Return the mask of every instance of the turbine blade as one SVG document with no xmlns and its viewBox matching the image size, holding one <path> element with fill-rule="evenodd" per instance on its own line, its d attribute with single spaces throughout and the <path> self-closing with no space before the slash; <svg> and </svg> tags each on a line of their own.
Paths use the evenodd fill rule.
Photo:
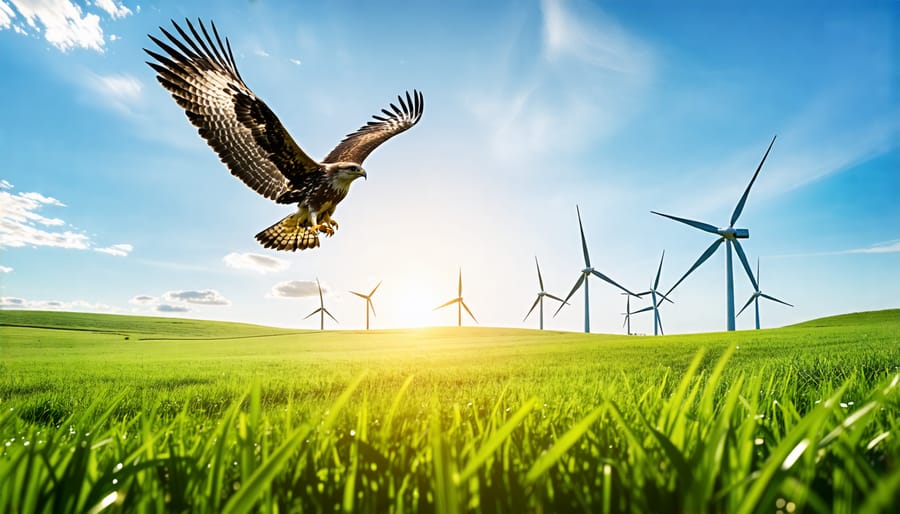
<svg viewBox="0 0 900 514">
<path fill-rule="evenodd" d="M 710 233 L 718 234 L 718 228 L 712 225 L 702 222 L 674 216 L 654 211 L 651 211 L 651 213 L 655 214 L 672 219 Z"/>
<path fill-rule="evenodd" d="M 740 316 L 740 315 L 753 301 L 757 296 L 754 293 L 748 300 L 745 304 L 740 310 L 735 317 Z"/>
<path fill-rule="evenodd" d="M 582 284 L 585 278 L 585 274 L 581 274 L 570 292 L 563 302 L 554 314 L 554 318 L 558 314 L 564 305 L 568 304 L 568 300 L 572 297 Z"/>
<path fill-rule="evenodd" d="M 540 290 L 544 292 L 544 287 L 541 273 L 537 257 L 535 255 L 535 259 L 539 281 Z"/>
<path fill-rule="evenodd" d="M 666 292 L 664 296 L 667 296 L 689 275 L 715 252 L 725 239 L 722 237 L 713 242 L 707 250 L 703 253 L 689 270 Z"/>
<path fill-rule="evenodd" d="M 353 291 L 348 291 L 355 295 L 361 298 L 368 300 L 368 297 L 365 295 L 361 293 Z"/>
<path fill-rule="evenodd" d="M 664 258 L 665 250 L 663 250 L 661 258 L 656 276 L 653 287 L 654 290 L 658 288 L 659 280 L 660 280 L 661 270 L 663 263 Z"/>
<path fill-rule="evenodd" d="M 610 278 L 596 270 L 593 270 L 592 273 L 599 278 L 630 294 L 634 296 L 638 296 L 631 292 L 627 289 L 620 285 Z"/>
<path fill-rule="evenodd" d="M 554 295 L 547 293 L 546 292 L 545 296 L 560 302 L 565 304 L 568 302 L 566 302 L 562 299 Z"/>
<path fill-rule="evenodd" d="M 433 309 L 433 311 L 435 311 L 439 309 L 453 304 L 462 300 L 459 298 L 455 299 L 451 300 Z"/>
<path fill-rule="evenodd" d="M 760 259 L 758 256 L 757 263 L 757 270 L 756 277 L 758 285 L 759 285 L 760 281 Z"/>
<path fill-rule="evenodd" d="M 375 313 L 374 305 L 370 298 L 368 299 L 367 300 L 367 304 L 370 309 L 371 307 L 371 309 L 373 316 L 376 316 L 376 311 Z"/>
<path fill-rule="evenodd" d="M 622 327 L 624 328 L 626 325 L 630 316 L 626 313 L 624 316 L 623 324 Z"/>
<path fill-rule="evenodd" d="M 671 300 L 665 295 L 657 291 L 657 295 L 665 301 L 667 301 L 670 303 L 674 304 L 675 302 Z"/>
<path fill-rule="evenodd" d="M 663 325 L 661 319 L 657 311 L 657 321 L 659 325 L 659 329 L 660 335 L 665 335 L 663 329 Z"/>
<path fill-rule="evenodd" d="M 462 282 L 461 269 L 460 267 L 459 273 L 458 292 L 458 297 L 462 298 Z"/>
<path fill-rule="evenodd" d="M 322 289 L 318 278 L 316 278 L 317 285 L 318 291 L 320 298 L 320 307 L 324 308 L 324 303 L 322 293 Z"/>
<path fill-rule="evenodd" d="M 789 306 L 793 307 L 793 305 L 778 299 L 766 294 L 760 293 L 759 297 L 760 296 L 779 303 Z"/>
<path fill-rule="evenodd" d="M 538 296 L 526 315 L 523 319 L 523 322 L 526 321 L 529 316 L 537 306 L 540 301 L 540 296 Z"/>
<path fill-rule="evenodd" d="M 462 306 L 465 310 L 476 323 L 477 325 L 478 321 L 477 320 L 468 307 L 463 301 L 460 301 L 460 302 Z"/>
<path fill-rule="evenodd" d="M 327 309 L 323 309 L 324 313 L 328 315 L 331 319 L 337 323 L 340 323 L 334 317 Z"/>
<path fill-rule="evenodd" d="M 776 135 L 771 142 L 744 193 L 740 200 L 736 206 L 731 218 L 729 226 L 733 227 L 741 214 L 749 194 L 750 190 L 758 175 L 774 143 L 777 136 Z"/>
<path fill-rule="evenodd" d="M 586 244 L 586 240 L 584 235 L 582 223 L 580 216 L 580 210 L 576 204 L 576 208 L 578 217 L 579 227 L 584 256 L 585 262 L 585 267 L 591 267 L 590 260 Z"/>
<path fill-rule="evenodd" d="M 639 310 L 631 312 L 632 315 L 639 313 L 650 311 L 654 308 L 652 306 L 648 306 Z"/>
<path fill-rule="evenodd" d="M 303 318 L 304 320 L 309 318 L 323 310 L 321 307 L 312 312 L 310 314 Z"/>
<path fill-rule="evenodd" d="M 649 291 L 644 291 L 640 293 L 638 293 L 632 296 L 641 297 L 651 293 L 651 291 L 647 290 Z M 624 294 L 628 294 L 626 293 L 621 293 Z"/>
<path fill-rule="evenodd" d="M 379 282 L 373 289 L 368 296 L 371 297 L 375 293 L 382 283 L 382 281 L 379 281 Z"/>
<path fill-rule="evenodd" d="M 752 272 L 751 268 L 744 252 L 742 246 L 736 238 L 733 242 L 738 255 L 741 262 L 754 288 L 754 291 L 759 291 L 759 287 L 757 282 Z"/>
</svg>

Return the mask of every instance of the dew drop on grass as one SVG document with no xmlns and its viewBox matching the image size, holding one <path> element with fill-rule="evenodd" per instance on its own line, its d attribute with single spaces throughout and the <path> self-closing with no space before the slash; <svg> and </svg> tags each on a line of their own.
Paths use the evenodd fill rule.
<svg viewBox="0 0 900 514">
<path fill-rule="evenodd" d="M 122 470 L 124 466 L 123 467 L 123 463 L 119 462 L 115 467 L 114 471 L 116 471 L 117 472 Z"/>
<path fill-rule="evenodd" d="M 756 438 L 754 441 L 754 445 L 759 446 L 764 444 L 764 439 L 760 438 Z"/>
<path fill-rule="evenodd" d="M 778 498 L 776 501 L 776 508 L 781 509 L 785 507 L 786 505 L 786 500 L 785 500 L 782 498 Z"/>
<path fill-rule="evenodd" d="M 840 404 L 839 404 L 841 408 L 847 408 L 848 406 L 848 404 L 844 402 L 840 402 Z"/>
<path fill-rule="evenodd" d="M 788 513 L 792 513 L 795 512 L 796 508 L 796 504 L 793 502 L 788 502 L 786 505 L 785 509 Z"/>
<path fill-rule="evenodd" d="M 352 429 L 351 429 L 349 433 L 350 437 L 355 437 L 356 433 L 356 431 Z"/>
</svg>

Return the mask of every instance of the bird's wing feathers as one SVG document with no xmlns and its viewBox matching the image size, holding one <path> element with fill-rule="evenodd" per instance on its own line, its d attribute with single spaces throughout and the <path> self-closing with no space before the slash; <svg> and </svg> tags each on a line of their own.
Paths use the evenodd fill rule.
<svg viewBox="0 0 900 514">
<path fill-rule="evenodd" d="M 302 182 L 302 175 L 318 170 L 321 166 L 299 147 L 272 111 L 246 86 L 237 69 L 228 38 L 223 45 L 214 24 L 211 25 L 215 44 L 201 21 L 199 25 L 203 38 L 189 21 L 185 20 L 193 38 L 176 23 L 172 22 L 182 41 L 161 27 L 162 32 L 175 48 L 151 35 L 149 36 L 169 57 L 144 49 L 156 62 L 147 62 L 158 73 L 157 79 L 172 95 L 175 100 L 186 112 L 188 118 L 233 174 L 258 193 L 270 199 L 276 199 L 290 188 L 289 182 Z"/>
<path fill-rule="evenodd" d="M 424 107 L 424 101 L 422 93 L 414 90 L 412 96 L 406 91 L 406 99 L 398 95 L 399 106 L 390 103 L 391 110 L 381 109 L 384 116 L 374 115 L 373 119 L 353 133 L 347 135 L 328 155 L 322 162 L 331 163 L 345 161 L 360 164 L 378 146 L 392 137 L 410 128 L 420 120 Z"/>
</svg>

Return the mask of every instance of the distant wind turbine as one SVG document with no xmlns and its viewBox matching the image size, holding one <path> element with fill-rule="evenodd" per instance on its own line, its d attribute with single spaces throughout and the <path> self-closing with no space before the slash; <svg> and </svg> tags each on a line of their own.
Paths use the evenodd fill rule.
<svg viewBox="0 0 900 514">
<path fill-rule="evenodd" d="M 617 283 L 591 266 L 590 259 L 583 230 L 582 222 L 580 216 L 580 210 L 576 204 L 577 214 L 585 264 L 585 268 L 581 270 L 580 275 L 569 294 L 554 314 L 555 317 L 579 288 L 583 283 L 585 298 L 584 321 L 585 333 L 590 333 L 589 285 L 588 277 L 593 275 L 603 280 L 629 294 L 633 295 L 635 294 Z"/>
<path fill-rule="evenodd" d="M 755 326 L 758 331 L 760 328 L 759 304 L 758 300 L 760 297 L 792 307 L 794 306 L 783 301 L 761 292 L 759 288 L 760 279 L 759 266 L 759 260 L 758 258 L 756 278 L 757 285 L 755 291 L 748 300 L 747 302 L 738 313 L 738 317 L 753 301 L 755 309 Z"/>
<path fill-rule="evenodd" d="M 458 309 L 458 326 L 461 327 L 461 314 L 463 307 L 476 324 L 477 320 L 463 300 L 462 295 L 462 283 L 461 268 L 459 274 L 458 296 L 455 298 L 433 309 L 435 311 L 444 307 L 457 303 Z"/>
<path fill-rule="evenodd" d="M 735 331 L 734 298 L 734 286 L 732 264 L 732 244 L 755 290 L 759 290 L 743 249 L 738 239 L 749 239 L 749 230 L 741 228 L 735 229 L 734 226 L 742 212 L 750 191 L 777 137 L 774 137 L 744 193 L 734 210 L 728 228 L 719 228 L 703 222 L 682 218 L 654 211 L 652 213 L 689 225 L 693 227 L 719 236 L 697 260 L 693 265 L 668 291 L 665 296 L 669 295 L 686 277 L 716 252 L 722 242 L 726 242 L 726 303 L 727 331 Z"/>
<path fill-rule="evenodd" d="M 540 290 L 537 294 L 537 298 L 523 320 L 525 322 L 536 306 L 540 305 L 539 313 L 540 319 L 540 330 L 544 330 L 543 307 L 543 300 L 545 296 L 563 303 L 563 300 L 545 291 L 537 257 L 535 257 L 535 262 L 536 264 Z"/>
<path fill-rule="evenodd" d="M 630 309 L 630 299 L 633 295 L 623 292 L 619 294 L 626 296 L 626 312 L 622 313 L 624 317 L 623 327 L 627 327 L 627 335 L 632 335 L 630 328 L 631 315 L 634 314 Z"/>
<path fill-rule="evenodd" d="M 318 279 L 316 279 L 320 301 L 320 307 L 305 317 L 304 320 L 309 318 L 314 315 L 318 313 L 320 314 L 320 331 L 324 331 L 324 318 L 326 314 L 333 320 L 337 323 L 339 323 L 328 310 L 324 306 L 322 290 L 321 286 Z"/>
<path fill-rule="evenodd" d="M 653 310 L 654 316 L 654 335 L 664 334 L 661 319 L 659 313 L 659 304 L 663 301 L 668 301 L 674 303 L 657 289 L 659 284 L 661 272 L 665 251 L 663 251 L 655 279 L 651 284 L 650 289 L 646 291 L 637 294 L 637 296 L 642 296 L 650 295 L 651 299 L 651 305 L 630 314 L 636 314 Z"/>
<path fill-rule="evenodd" d="M 369 315 L 370 309 L 373 316 L 375 316 L 375 311 L 373 303 L 371 298 L 374 294 L 382 282 L 381 281 L 373 288 L 371 292 L 367 295 L 353 291 L 350 291 L 351 293 L 365 300 L 366 304 L 366 330 L 369 330 Z"/>
</svg>

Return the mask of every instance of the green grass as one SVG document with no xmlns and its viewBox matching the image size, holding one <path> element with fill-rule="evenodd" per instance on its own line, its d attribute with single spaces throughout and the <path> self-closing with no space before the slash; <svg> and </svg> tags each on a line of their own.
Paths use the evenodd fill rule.
<svg viewBox="0 0 900 514">
<path fill-rule="evenodd" d="M 0 490 L 0 512 L 487 512 L 887 512 L 900 500 L 900 310 L 830 317 L 781 329 L 652 338 L 475 328 L 323 333 L 211 322 L 66 313 L 0 311 Z"/>
</svg>

